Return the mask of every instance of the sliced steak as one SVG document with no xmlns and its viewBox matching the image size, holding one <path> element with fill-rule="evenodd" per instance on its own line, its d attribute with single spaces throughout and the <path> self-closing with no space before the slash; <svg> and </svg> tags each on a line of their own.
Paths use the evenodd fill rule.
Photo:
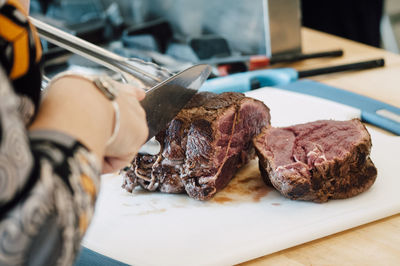
<svg viewBox="0 0 400 266">
<path fill-rule="evenodd" d="M 201 200 L 208 200 L 218 191 L 225 187 L 233 177 L 239 168 L 254 156 L 254 149 L 251 141 L 253 137 L 260 133 L 264 126 L 269 125 L 270 119 L 269 109 L 260 101 L 246 97 L 242 94 L 230 92 L 219 94 L 205 92 L 195 95 L 185 107 L 169 124 L 166 130 L 158 134 L 157 138 L 162 145 L 162 153 L 153 157 L 137 155 L 130 169 L 125 175 L 123 186 L 130 192 L 137 184 L 150 191 L 156 190 L 168 193 L 177 193 L 186 192 L 190 197 Z"/>
<path fill-rule="evenodd" d="M 377 170 L 369 157 L 371 148 L 371 139 L 366 127 L 357 119 L 346 121 L 323 120 L 281 128 L 266 127 L 253 141 L 259 160 L 259 165 L 264 181 L 273 186 L 286 197 L 297 200 L 307 200 L 317 202 L 325 202 L 331 199 L 340 199 L 352 197 L 370 188 L 377 176 Z"/>
</svg>

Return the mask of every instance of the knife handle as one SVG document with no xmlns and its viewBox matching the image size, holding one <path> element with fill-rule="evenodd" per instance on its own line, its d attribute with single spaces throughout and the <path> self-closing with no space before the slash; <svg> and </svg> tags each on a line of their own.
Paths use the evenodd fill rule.
<svg viewBox="0 0 400 266">
<path fill-rule="evenodd" d="M 280 68 L 278 69 L 269 69 L 252 71 L 234 74 L 223 77 L 216 78 L 208 80 L 202 86 L 199 91 L 207 91 L 216 93 L 229 92 L 245 92 L 254 89 L 267 86 L 275 86 L 288 84 L 298 79 L 298 74 L 296 70 L 291 68 Z"/>
</svg>

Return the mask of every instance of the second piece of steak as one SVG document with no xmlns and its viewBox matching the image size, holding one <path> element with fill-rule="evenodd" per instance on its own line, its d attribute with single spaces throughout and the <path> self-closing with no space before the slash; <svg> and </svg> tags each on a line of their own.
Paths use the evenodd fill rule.
<svg viewBox="0 0 400 266">
<path fill-rule="evenodd" d="M 264 180 L 267 184 L 271 184 L 286 197 L 298 200 L 307 200 L 317 202 L 325 202 L 331 199 L 340 199 L 352 197 L 368 189 L 375 182 L 377 171 L 369 156 L 371 147 L 371 139 L 368 132 L 360 120 L 355 119 L 347 121 L 324 120 L 282 128 L 267 127 L 253 140 L 259 160 L 260 170 Z"/>
<path fill-rule="evenodd" d="M 169 124 L 166 130 L 159 133 L 156 137 L 162 145 L 162 152 L 156 156 L 137 156 L 134 161 L 129 171 L 125 172 L 123 187 L 130 192 L 138 184 L 147 190 L 174 193 L 186 192 L 190 197 L 201 200 L 208 200 L 218 191 L 225 187 L 240 167 L 255 155 L 251 139 L 261 132 L 262 128 L 270 123 L 269 109 L 260 101 L 246 97 L 240 93 L 230 93 L 215 94 L 207 92 L 196 94 L 185 107 Z"/>
</svg>

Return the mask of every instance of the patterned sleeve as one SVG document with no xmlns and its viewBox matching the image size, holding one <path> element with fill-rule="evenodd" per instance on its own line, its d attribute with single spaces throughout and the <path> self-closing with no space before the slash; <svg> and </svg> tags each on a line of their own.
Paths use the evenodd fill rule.
<svg viewBox="0 0 400 266">
<path fill-rule="evenodd" d="M 76 255 L 79 250 L 80 242 L 93 214 L 94 205 L 99 186 L 100 166 L 94 155 L 78 142 L 70 137 L 59 132 L 43 131 L 34 131 L 28 137 L 18 109 L 19 99 L 15 94 L 5 74 L 0 67 L 0 265 L 72 265 Z"/>
</svg>

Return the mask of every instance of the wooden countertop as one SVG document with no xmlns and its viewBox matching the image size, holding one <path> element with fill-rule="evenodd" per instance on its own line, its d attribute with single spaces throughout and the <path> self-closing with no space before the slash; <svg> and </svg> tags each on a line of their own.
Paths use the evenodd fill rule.
<svg viewBox="0 0 400 266">
<path fill-rule="evenodd" d="M 339 233 L 275 253 L 241 264 L 245 266 L 256 265 L 400 265 L 400 213 L 393 216 Z M 305 53 L 337 49 L 344 49 L 344 56 L 339 58 L 306 60 L 288 65 L 283 64 L 278 67 L 290 66 L 299 70 L 360 61 L 379 58 L 384 58 L 386 65 L 382 68 L 317 76 L 311 79 L 330 85 L 364 95 L 382 101 L 400 108 L 400 56 L 386 51 L 334 36 L 309 29 L 303 28 L 302 33 L 303 52 Z"/>
</svg>

